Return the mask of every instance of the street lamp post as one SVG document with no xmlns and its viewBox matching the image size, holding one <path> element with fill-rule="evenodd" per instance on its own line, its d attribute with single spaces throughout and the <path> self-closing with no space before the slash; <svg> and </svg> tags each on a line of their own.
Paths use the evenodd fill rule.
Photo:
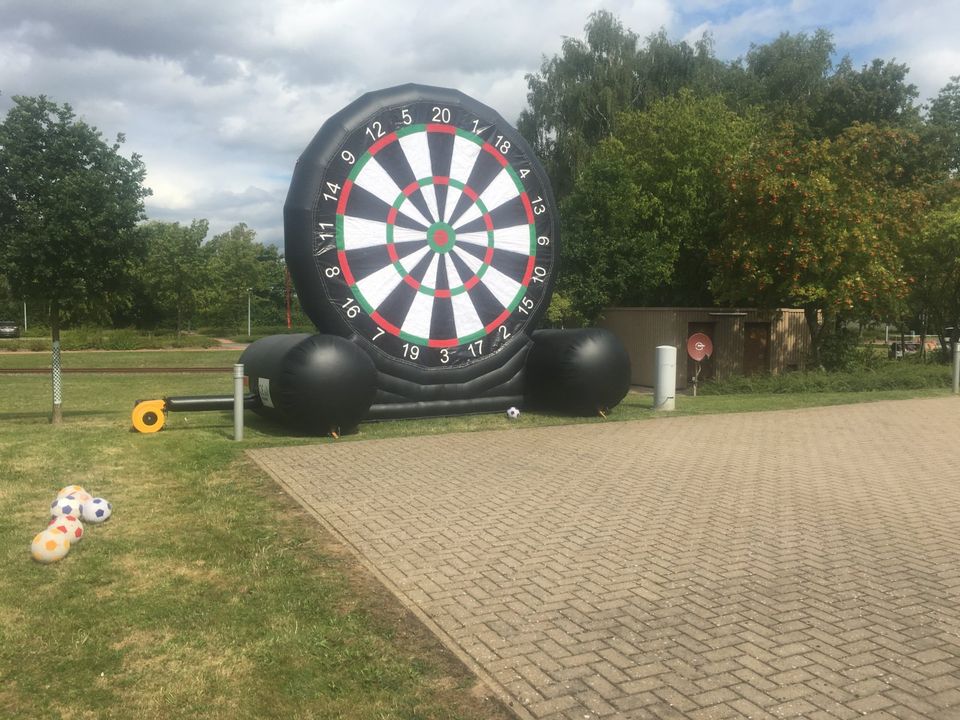
<svg viewBox="0 0 960 720">
<path fill-rule="evenodd" d="M 251 294 L 252 288 L 247 288 L 248 299 L 247 308 L 247 332 L 248 338 L 251 337 Z"/>
</svg>

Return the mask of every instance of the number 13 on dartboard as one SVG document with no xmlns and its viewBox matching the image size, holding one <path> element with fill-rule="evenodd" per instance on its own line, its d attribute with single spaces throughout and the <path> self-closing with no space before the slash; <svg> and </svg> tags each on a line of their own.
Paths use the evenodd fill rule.
<svg viewBox="0 0 960 720">
<path fill-rule="evenodd" d="M 310 315 L 321 329 L 355 337 L 387 362 L 439 369 L 481 365 L 513 344 L 527 340 L 549 303 L 558 254 L 556 212 L 547 176 L 522 137 L 494 111 L 454 91 L 426 87 L 427 92 L 392 102 L 357 104 L 336 121 L 341 131 L 325 145 L 315 140 L 320 157 L 312 159 L 316 170 L 309 240 L 315 267 L 311 270 L 331 307 Z"/>
</svg>

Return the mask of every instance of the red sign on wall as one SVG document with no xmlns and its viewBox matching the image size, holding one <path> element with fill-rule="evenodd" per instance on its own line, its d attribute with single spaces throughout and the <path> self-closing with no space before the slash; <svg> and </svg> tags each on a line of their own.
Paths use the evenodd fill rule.
<svg viewBox="0 0 960 720">
<path fill-rule="evenodd" d="M 689 356 L 694 360 L 698 362 L 711 356 L 713 351 L 712 341 L 708 336 L 703 333 L 695 333 L 689 337 L 687 344 L 687 351 Z"/>
</svg>

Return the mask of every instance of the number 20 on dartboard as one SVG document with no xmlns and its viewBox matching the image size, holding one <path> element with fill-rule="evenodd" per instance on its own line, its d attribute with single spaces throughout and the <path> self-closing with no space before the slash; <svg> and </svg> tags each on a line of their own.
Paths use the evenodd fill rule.
<svg viewBox="0 0 960 720">
<path fill-rule="evenodd" d="M 525 142 L 497 116 L 485 117 L 474 108 L 426 100 L 386 108 L 354 121 L 319 182 L 313 234 L 314 253 L 325 290 L 343 323 L 377 351 L 399 362 L 422 366 L 457 367 L 483 361 L 522 336 L 543 308 L 554 266 L 554 212 L 549 212 L 550 194 L 543 171 L 536 172 Z"/>
</svg>

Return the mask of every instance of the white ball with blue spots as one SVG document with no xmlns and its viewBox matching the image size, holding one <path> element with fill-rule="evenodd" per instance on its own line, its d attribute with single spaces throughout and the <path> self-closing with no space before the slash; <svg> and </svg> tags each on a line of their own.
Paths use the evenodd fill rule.
<svg viewBox="0 0 960 720">
<path fill-rule="evenodd" d="M 94 523 L 102 523 L 111 517 L 112 513 L 112 504 L 103 498 L 95 497 L 90 501 L 83 504 L 82 513 L 82 519 L 87 522 Z"/>
<path fill-rule="evenodd" d="M 50 504 L 50 513 L 52 517 L 59 517 L 69 515 L 78 516 L 82 515 L 83 509 L 83 504 L 80 499 L 73 495 L 59 496 Z"/>
</svg>

